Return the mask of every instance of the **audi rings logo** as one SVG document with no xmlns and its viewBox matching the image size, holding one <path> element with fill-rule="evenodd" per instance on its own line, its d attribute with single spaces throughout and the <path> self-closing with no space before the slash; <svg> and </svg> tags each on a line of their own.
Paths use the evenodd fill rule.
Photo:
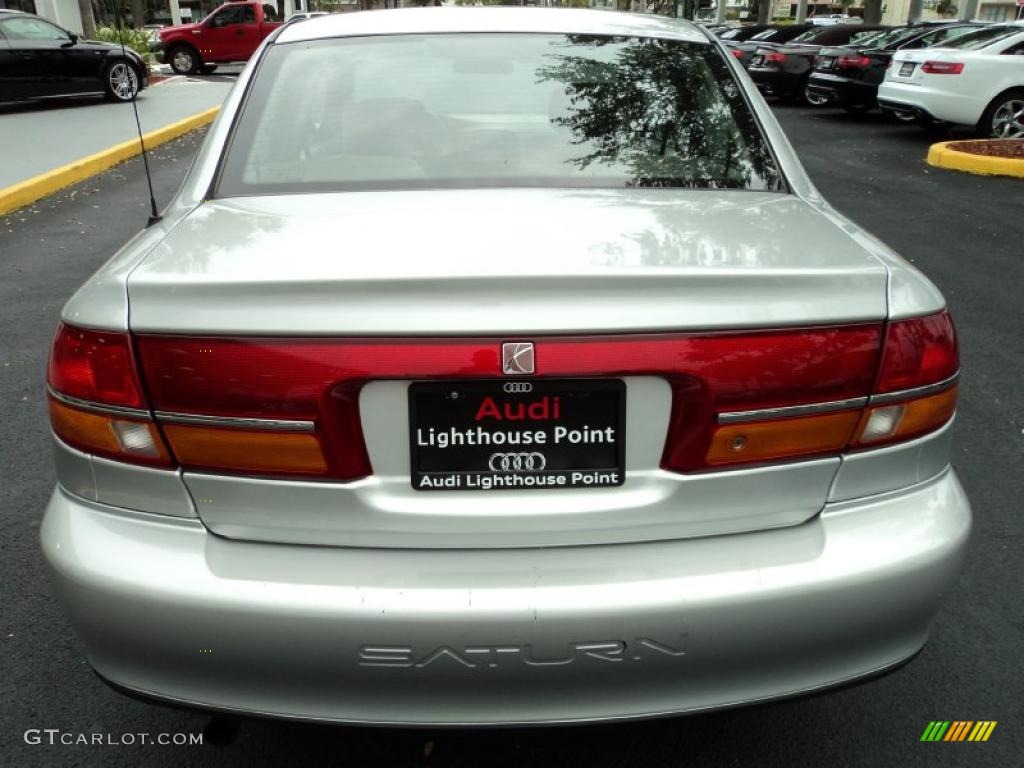
<svg viewBox="0 0 1024 768">
<path fill-rule="evenodd" d="M 546 466 L 546 459 L 544 455 L 538 452 L 530 452 L 510 453 L 495 453 L 491 455 L 488 464 L 489 469 L 495 472 L 540 471 L 544 470 Z"/>
<path fill-rule="evenodd" d="M 529 382 L 506 382 L 503 386 L 503 391 L 506 393 L 529 393 L 533 391 L 533 385 Z"/>
</svg>

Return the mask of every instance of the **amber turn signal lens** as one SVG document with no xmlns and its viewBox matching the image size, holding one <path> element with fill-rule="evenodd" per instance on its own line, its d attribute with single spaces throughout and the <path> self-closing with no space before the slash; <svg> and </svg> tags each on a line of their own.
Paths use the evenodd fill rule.
<svg viewBox="0 0 1024 768">
<path fill-rule="evenodd" d="M 738 464 L 822 453 L 841 452 L 857 424 L 861 414 L 860 410 L 781 420 L 722 425 L 714 433 L 706 459 L 708 465 Z"/>
<path fill-rule="evenodd" d="M 222 469 L 255 472 L 307 474 L 320 475 L 327 473 L 327 465 L 318 439 L 312 434 L 195 426 L 178 424 L 163 424 L 163 430 L 177 459 L 184 467 L 211 469 Z"/>
<path fill-rule="evenodd" d="M 940 393 L 904 402 L 871 407 L 866 410 L 852 442 L 852 446 L 875 445 L 882 443 L 909 439 L 936 429 L 950 420 L 955 413 L 958 393 L 958 389 L 956 385 Z"/>
<path fill-rule="evenodd" d="M 70 406 L 51 398 L 49 402 L 50 420 L 55 434 L 64 442 L 80 450 L 115 459 L 151 464 L 155 466 L 170 467 L 172 462 L 154 425 L 145 421 L 92 412 Z"/>
</svg>

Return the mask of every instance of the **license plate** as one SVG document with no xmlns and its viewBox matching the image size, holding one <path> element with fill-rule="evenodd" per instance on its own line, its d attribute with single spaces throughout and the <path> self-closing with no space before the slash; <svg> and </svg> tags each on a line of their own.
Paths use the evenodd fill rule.
<svg viewBox="0 0 1024 768">
<path fill-rule="evenodd" d="M 903 77 L 907 77 L 911 76 L 915 68 L 916 64 L 913 62 L 903 62 L 899 71 L 899 76 Z"/>
<path fill-rule="evenodd" d="M 512 490 L 613 487 L 624 483 L 625 449 L 625 384 L 620 380 L 470 380 L 412 383 L 409 388 L 411 483 L 416 490 Z"/>
<path fill-rule="evenodd" d="M 835 62 L 835 57 L 822 57 L 818 63 L 818 69 L 824 70 L 831 69 Z"/>
</svg>

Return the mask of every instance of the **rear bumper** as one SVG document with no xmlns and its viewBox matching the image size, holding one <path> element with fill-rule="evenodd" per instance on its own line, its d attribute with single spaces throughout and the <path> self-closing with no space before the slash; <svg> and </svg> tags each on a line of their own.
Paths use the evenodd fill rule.
<svg viewBox="0 0 1024 768">
<path fill-rule="evenodd" d="M 811 92 L 828 98 L 831 103 L 843 106 L 859 106 L 872 107 L 876 106 L 877 84 L 865 83 L 822 73 L 815 73 L 810 76 L 808 83 L 808 88 Z"/>
<path fill-rule="evenodd" d="M 756 86 L 766 95 L 783 96 L 795 94 L 798 90 L 801 82 L 801 77 L 779 69 L 750 67 L 748 71 Z"/>
<path fill-rule="evenodd" d="M 987 99 L 981 94 L 944 91 L 935 88 L 887 80 L 879 87 L 878 101 L 883 110 L 889 112 L 910 112 L 922 119 L 971 126 L 977 125 L 987 104 Z"/>
<path fill-rule="evenodd" d="M 794 528 L 681 541 L 550 549 L 434 551 L 307 547 L 230 541 L 209 534 L 199 522 L 117 511 L 55 490 L 43 521 L 42 544 L 58 595 L 97 672 L 116 685 L 144 695 L 190 706 L 301 719 L 372 723 L 427 724 L 541 723 L 639 717 L 723 707 L 812 691 L 887 669 L 919 651 L 944 592 L 956 581 L 970 529 L 970 508 L 952 470 L 907 491 L 828 506 L 821 516 Z"/>
<path fill-rule="evenodd" d="M 922 123 L 926 123 L 941 122 L 928 110 L 916 104 L 906 101 L 878 97 L 878 105 L 881 110 L 887 114 L 900 116 L 907 115 L 911 115 Z"/>
</svg>

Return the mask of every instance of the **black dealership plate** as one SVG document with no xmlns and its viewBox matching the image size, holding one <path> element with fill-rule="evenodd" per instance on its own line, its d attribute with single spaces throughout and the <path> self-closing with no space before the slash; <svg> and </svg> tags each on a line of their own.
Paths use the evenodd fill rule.
<svg viewBox="0 0 1024 768">
<path fill-rule="evenodd" d="M 624 482 L 625 443 L 625 385 L 621 380 L 591 379 L 563 380 L 468 380 L 412 383 L 409 388 L 411 483 L 416 490 L 510 490 L 612 487 Z"/>
<path fill-rule="evenodd" d="M 902 77 L 908 77 L 912 75 L 916 65 L 914 62 L 903 62 L 900 69 L 899 74 Z"/>
</svg>

